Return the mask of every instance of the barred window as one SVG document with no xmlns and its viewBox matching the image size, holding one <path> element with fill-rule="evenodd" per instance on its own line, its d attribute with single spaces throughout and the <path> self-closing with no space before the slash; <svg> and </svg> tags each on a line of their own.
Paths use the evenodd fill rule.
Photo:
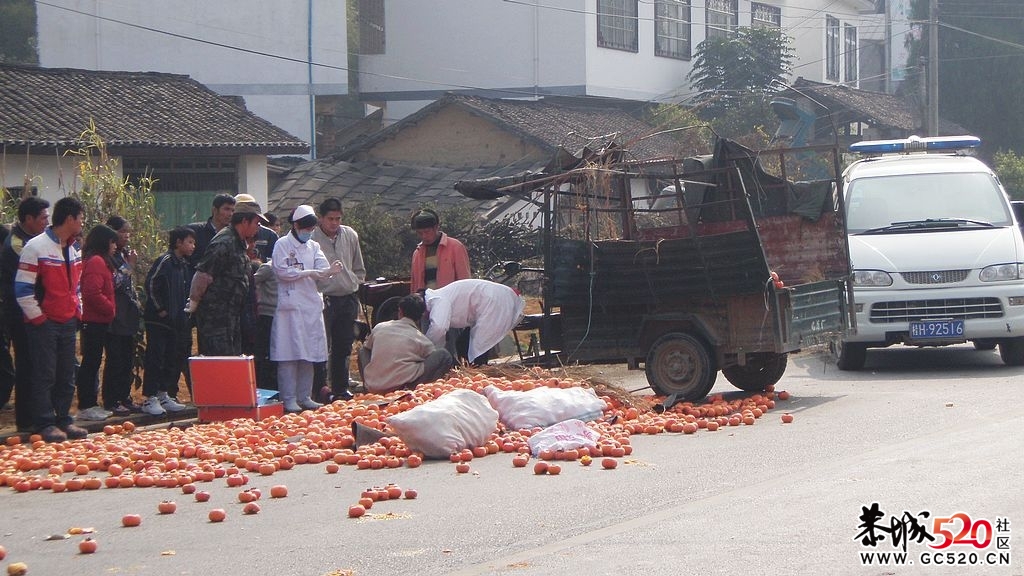
<svg viewBox="0 0 1024 576">
<path fill-rule="evenodd" d="M 706 0 L 706 37 L 710 39 L 716 37 L 729 37 L 734 30 L 738 27 L 738 0 Z"/>
<path fill-rule="evenodd" d="M 638 0 L 597 0 L 597 40 L 598 46 L 634 52 L 638 52 Z"/>
<path fill-rule="evenodd" d="M 359 38 L 360 54 L 385 54 L 385 25 L 384 0 L 359 0 L 358 5 Z"/>
<path fill-rule="evenodd" d="M 781 28 L 781 8 L 776 6 L 755 2 L 751 2 L 752 28 Z"/>
<path fill-rule="evenodd" d="M 691 42 L 690 27 L 691 11 L 690 0 L 655 0 L 655 56 L 660 56 L 688 60 L 691 56 Z"/>
<path fill-rule="evenodd" d="M 839 53 L 840 45 L 840 24 L 838 19 L 831 16 L 826 16 L 826 79 L 835 81 L 839 81 L 840 71 Z"/>
<path fill-rule="evenodd" d="M 858 80 L 858 42 L 857 27 L 848 24 L 844 26 L 844 53 L 845 75 L 844 81 L 855 87 Z"/>
</svg>

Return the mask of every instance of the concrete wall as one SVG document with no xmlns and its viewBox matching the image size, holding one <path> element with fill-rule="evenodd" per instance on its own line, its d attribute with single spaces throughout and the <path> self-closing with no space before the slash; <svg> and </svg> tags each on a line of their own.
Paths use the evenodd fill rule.
<svg viewBox="0 0 1024 576">
<path fill-rule="evenodd" d="M 52 0 L 37 4 L 40 63 L 45 67 L 65 67 L 98 70 L 153 71 L 188 75 L 220 94 L 242 96 L 250 110 L 306 142 L 311 142 L 310 94 L 347 94 L 347 51 L 346 2 L 339 0 L 276 0 L 267 3 L 248 0 L 133 0 L 127 3 L 96 0 Z M 311 45 L 313 66 L 307 65 Z M 312 30 L 308 27 L 311 7 L 313 20 Z"/>
<path fill-rule="evenodd" d="M 388 0 L 385 9 L 386 54 L 360 56 L 360 91 L 364 94 L 384 94 L 395 100 L 434 100 L 449 90 L 504 89 L 507 97 L 531 97 L 536 91 L 563 94 L 583 94 L 586 81 L 584 25 L 586 0 L 541 0 L 536 7 L 531 0 L 520 3 L 471 0 Z"/>
<path fill-rule="evenodd" d="M 0 158 L 0 183 L 4 188 L 23 187 L 26 176 L 32 181 L 30 185 L 37 188 L 39 196 L 48 200 L 52 203 L 71 192 L 79 189 L 80 185 L 77 179 L 78 158 L 53 154 L 45 155 L 21 155 L 7 154 Z M 263 155 L 246 155 L 238 157 L 238 178 L 237 191 L 252 194 L 265 210 L 268 205 L 268 180 L 267 157 Z M 123 178 L 122 166 L 118 161 L 117 170 L 118 176 Z"/>
<path fill-rule="evenodd" d="M 39 196 L 53 203 L 77 188 L 77 171 L 78 161 L 76 157 L 61 156 L 52 153 L 45 155 L 34 154 L 32 155 L 6 154 L 0 157 L 0 183 L 6 188 L 23 187 L 26 176 L 31 180 L 30 186 L 36 187 Z"/>
<path fill-rule="evenodd" d="M 423 165 L 439 165 L 456 167 L 501 166 L 524 160 L 544 161 L 550 156 L 537 147 L 503 130 L 499 130 L 491 122 L 451 107 L 446 107 L 416 124 L 403 129 L 400 138 L 389 140 L 378 144 L 367 154 L 367 158 L 379 162 L 396 162 Z"/>
</svg>

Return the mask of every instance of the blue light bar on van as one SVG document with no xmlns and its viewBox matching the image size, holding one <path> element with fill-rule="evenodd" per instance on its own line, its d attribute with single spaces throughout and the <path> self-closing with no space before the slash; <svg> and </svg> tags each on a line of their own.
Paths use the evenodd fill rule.
<svg viewBox="0 0 1024 576">
<path fill-rule="evenodd" d="M 906 139 L 865 141 L 855 143 L 850 145 L 849 150 L 853 152 L 867 154 L 876 154 L 910 152 L 947 151 L 980 147 L 981 139 L 973 136 L 952 136 L 919 138 L 921 137 L 912 136 Z"/>
</svg>

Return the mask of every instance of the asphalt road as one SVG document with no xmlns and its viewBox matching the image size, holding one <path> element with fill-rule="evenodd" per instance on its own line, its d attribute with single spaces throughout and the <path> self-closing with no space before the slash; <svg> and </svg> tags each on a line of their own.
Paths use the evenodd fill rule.
<svg viewBox="0 0 1024 576">
<path fill-rule="evenodd" d="M 1024 369 L 1002 366 L 997 353 L 961 348 L 870 351 L 866 371 L 845 374 L 814 353 L 796 356 L 778 387 L 793 394 L 754 425 L 688 435 L 633 436 L 634 452 L 612 471 L 566 463 L 560 476 L 534 476 L 531 469 L 513 469 L 509 454 L 473 460 L 471 474 L 457 475 L 449 462 L 429 462 L 416 469 L 360 471 L 344 466 L 339 474 L 326 475 L 323 465 L 306 465 L 249 483 L 264 489 L 261 514 L 243 517 L 236 493 L 219 480 L 201 487 L 212 492 L 211 502 L 201 504 L 173 489 L 119 489 L 59 494 L 0 490 L 0 542 L 9 553 L 1 565 L 23 560 L 33 575 L 188 574 L 359 575 L 738 574 L 856 574 L 1024 574 L 1024 416 L 1021 409 Z M 982 550 L 966 542 L 949 546 L 953 560 L 1007 556 L 1011 565 L 977 566 L 922 565 L 922 553 L 932 551 L 912 523 L 926 524 L 957 513 L 965 513 L 984 540 L 986 521 L 993 526 L 992 543 Z M 870 547 L 859 541 L 862 508 L 877 502 L 881 512 L 877 525 L 908 528 L 910 565 L 862 565 L 862 552 L 894 551 L 890 533 Z M 378 503 L 359 521 L 345 516 L 364 488 L 390 483 L 418 490 L 419 498 Z M 99 552 L 88 556 L 77 554 L 77 538 L 47 542 L 46 535 L 65 532 L 71 526 L 95 526 Z M 606 366 L 603 376 L 630 389 L 644 386 L 643 374 Z M 140 528 L 121 528 L 119 518 L 128 512 L 144 515 Z M 175 515 L 157 515 L 157 503 L 171 497 L 179 503 Z M 216 506 L 229 511 L 225 523 L 209 524 L 206 513 Z M 288 499 L 267 499 L 270 484 L 288 484 Z M 732 393 L 732 387 L 721 378 L 713 392 Z M 792 424 L 780 423 L 784 410 L 796 416 Z M 944 525 L 956 537 L 959 520 Z M 1010 547 L 996 550 L 996 536 Z"/>
</svg>

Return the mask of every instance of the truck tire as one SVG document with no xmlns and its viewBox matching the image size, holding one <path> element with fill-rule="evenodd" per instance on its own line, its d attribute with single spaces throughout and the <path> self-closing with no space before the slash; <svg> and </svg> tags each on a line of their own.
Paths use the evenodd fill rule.
<svg viewBox="0 0 1024 576">
<path fill-rule="evenodd" d="M 1024 365 L 1024 337 L 1004 339 L 999 345 L 999 353 L 1004 364 L 1011 366 L 1019 366 Z"/>
<path fill-rule="evenodd" d="M 741 390 L 748 392 L 762 392 L 770 385 L 774 384 L 780 380 L 786 370 L 788 354 L 764 353 L 750 356 L 745 365 L 734 365 L 722 369 L 722 373 L 730 383 Z"/>
<path fill-rule="evenodd" d="M 866 360 L 866 352 L 867 348 L 865 344 L 852 342 L 844 342 L 840 339 L 836 339 L 831 342 L 830 346 L 838 368 L 844 371 L 858 371 L 863 368 Z"/>
<path fill-rule="evenodd" d="M 659 395 L 670 396 L 674 394 L 679 398 L 689 401 L 697 401 L 703 399 L 712 388 L 717 377 L 717 368 L 713 356 L 707 346 L 699 339 L 687 333 L 668 333 L 658 338 L 651 347 L 646 357 L 645 371 L 648 382 L 653 390 Z"/>
</svg>

